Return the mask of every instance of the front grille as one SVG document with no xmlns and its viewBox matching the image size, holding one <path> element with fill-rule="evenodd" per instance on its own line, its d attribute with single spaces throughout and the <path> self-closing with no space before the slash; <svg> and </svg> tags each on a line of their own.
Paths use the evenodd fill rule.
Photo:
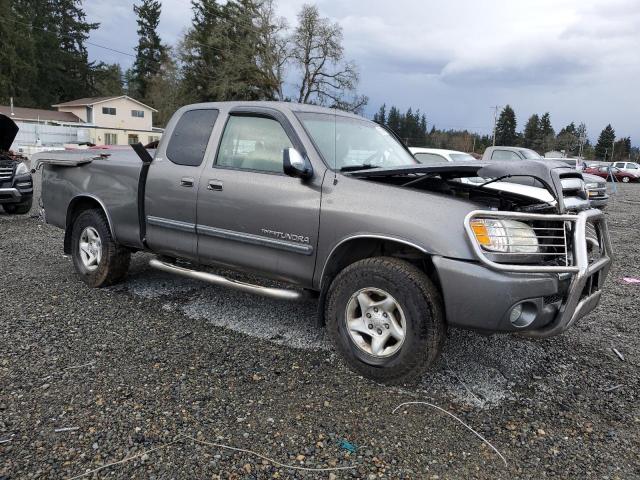
<svg viewBox="0 0 640 480">
<path fill-rule="evenodd" d="M 9 180 L 12 178 L 14 169 L 13 165 L 10 167 L 6 167 L 0 166 L 0 182 L 4 181 Z"/>
</svg>

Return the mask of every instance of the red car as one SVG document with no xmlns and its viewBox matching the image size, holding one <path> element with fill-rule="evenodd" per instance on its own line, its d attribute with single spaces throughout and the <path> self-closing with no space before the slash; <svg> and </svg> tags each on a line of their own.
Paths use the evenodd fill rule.
<svg viewBox="0 0 640 480">
<path fill-rule="evenodd" d="M 611 176 L 615 177 L 615 180 L 623 183 L 636 182 L 640 181 L 640 175 L 633 173 L 623 171 L 615 167 L 605 166 L 601 166 L 597 167 L 591 167 L 584 169 L 584 173 L 587 173 L 601 177 L 611 181 Z"/>
</svg>

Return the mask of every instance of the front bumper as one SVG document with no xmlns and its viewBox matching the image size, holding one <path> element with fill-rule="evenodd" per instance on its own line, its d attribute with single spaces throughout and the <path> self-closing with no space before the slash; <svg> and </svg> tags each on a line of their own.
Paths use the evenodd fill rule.
<svg viewBox="0 0 640 480">
<path fill-rule="evenodd" d="M 31 174 L 15 176 L 12 182 L 5 182 L 4 186 L 0 186 L 0 204 L 11 204 L 15 203 L 17 204 L 27 202 L 33 195 L 33 182 Z"/>
<path fill-rule="evenodd" d="M 560 334 L 595 308 L 600 300 L 602 287 L 611 264 L 612 254 L 610 241 L 603 213 L 594 209 L 576 215 L 546 216 L 574 223 L 572 247 L 573 263 L 569 266 L 549 266 L 498 264 L 492 261 L 474 244 L 479 262 L 461 261 L 435 256 L 433 260 L 441 283 L 448 323 L 454 326 L 492 332 L 520 332 L 533 337 L 547 337 Z M 595 260 L 589 258 L 586 231 L 587 223 L 597 224 L 601 233 L 601 256 Z M 492 216 L 524 219 L 532 214 L 514 214 L 510 212 L 473 212 L 468 219 L 474 216 Z M 514 307 L 522 305 L 527 321 L 520 325 L 512 322 L 510 315 Z"/>
</svg>

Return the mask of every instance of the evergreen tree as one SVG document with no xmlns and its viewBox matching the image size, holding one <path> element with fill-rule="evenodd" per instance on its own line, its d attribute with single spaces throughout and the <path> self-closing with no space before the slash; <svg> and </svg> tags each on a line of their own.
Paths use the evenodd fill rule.
<svg viewBox="0 0 640 480">
<path fill-rule="evenodd" d="M 567 156 L 572 155 L 577 155 L 579 150 L 580 140 L 577 129 L 574 122 L 571 122 L 570 124 L 560 130 L 556 138 L 556 148 L 559 150 L 564 151 Z"/>
<path fill-rule="evenodd" d="M 535 150 L 539 150 L 541 145 L 541 133 L 540 118 L 537 114 L 533 114 L 528 120 L 525 126 L 523 134 L 523 146 Z"/>
<path fill-rule="evenodd" d="M 498 119 L 496 126 L 495 137 L 496 145 L 507 146 L 515 146 L 518 138 L 516 131 L 517 122 L 514 110 L 507 104 L 502 111 Z"/>
<path fill-rule="evenodd" d="M 540 119 L 540 126 L 541 144 L 542 154 L 554 148 L 555 140 L 555 132 L 551 124 L 550 115 L 547 111 Z"/>
<path fill-rule="evenodd" d="M 9 104 L 10 97 L 18 105 L 26 107 L 36 106 L 32 93 L 36 73 L 34 43 L 28 27 L 29 18 L 27 9 L 24 0 L 0 0 L 0 39 L 2 39 L 2 48 L 0 48 L 0 103 Z"/>
<path fill-rule="evenodd" d="M 400 134 L 401 120 L 399 110 L 395 106 L 391 106 L 387 119 L 387 126 L 398 135 Z"/>
<path fill-rule="evenodd" d="M 260 12 L 257 0 L 243 0 L 229 1 L 222 5 L 215 0 L 193 0 L 193 25 L 183 42 L 182 57 L 185 85 L 193 94 L 195 100 L 204 101 L 227 100 L 256 100 L 277 98 L 279 86 L 268 73 L 260 69 L 258 64 L 260 41 L 260 32 L 256 26 Z"/>
<path fill-rule="evenodd" d="M 382 125 L 386 125 L 387 118 L 386 109 L 386 104 L 383 104 L 380 108 L 377 113 L 374 114 L 373 121 L 377 123 Z"/>
<path fill-rule="evenodd" d="M 630 137 L 624 137 L 617 141 L 615 141 L 615 145 L 613 154 L 612 161 L 626 161 L 630 158 L 631 152 L 631 142 Z"/>
<path fill-rule="evenodd" d="M 137 14 L 138 34 L 138 45 L 136 48 L 136 58 L 133 67 L 131 82 L 128 86 L 128 91 L 130 95 L 144 102 L 148 101 L 147 97 L 150 79 L 159 73 L 161 64 L 166 48 L 162 43 L 157 31 L 161 13 L 161 3 L 157 0 L 142 0 L 142 4 L 133 6 L 133 11 Z"/>
<path fill-rule="evenodd" d="M 613 144 L 615 140 L 615 131 L 609 123 L 602 131 L 599 136 L 597 143 L 594 150 L 595 158 L 601 160 L 610 160 L 610 156 L 612 149 Z"/>
<path fill-rule="evenodd" d="M 124 94 L 123 81 L 123 73 L 119 64 L 106 64 L 101 62 L 93 68 L 92 75 L 92 79 L 93 95 L 98 96 L 118 96 Z"/>
</svg>

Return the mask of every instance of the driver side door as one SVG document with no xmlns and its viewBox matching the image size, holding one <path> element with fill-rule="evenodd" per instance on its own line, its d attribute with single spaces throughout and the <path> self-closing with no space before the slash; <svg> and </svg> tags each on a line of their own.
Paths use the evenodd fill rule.
<svg viewBox="0 0 640 480">
<path fill-rule="evenodd" d="M 260 111 L 253 112 L 245 110 L 228 115 L 217 153 L 212 165 L 207 167 L 200 178 L 197 212 L 198 257 L 200 262 L 220 264 L 255 272 L 291 282 L 306 285 L 311 283 L 315 262 L 319 224 L 322 172 L 317 172 L 309 181 L 285 175 L 283 167 L 283 150 L 292 147 L 303 153 L 303 147 L 284 115 L 270 114 Z"/>
</svg>

